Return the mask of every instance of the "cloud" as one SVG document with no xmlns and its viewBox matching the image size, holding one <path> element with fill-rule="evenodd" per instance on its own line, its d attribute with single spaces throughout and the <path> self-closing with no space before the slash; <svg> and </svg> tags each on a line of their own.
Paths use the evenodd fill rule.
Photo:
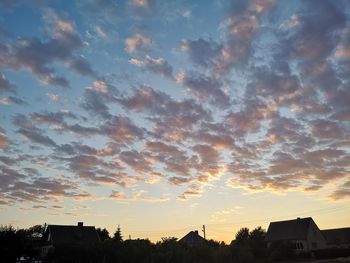
<svg viewBox="0 0 350 263">
<path fill-rule="evenodd" d="M 130 8 L 132 13 L 137 17 L 141 17 L 152 13 L 154 11 L 155 7 L 155 1 L 153 0 L 130 0 L 129 3 Z"/>
<path fill-rule="evenodd" d="M 298 80 L 297 76 L 290 75 L 284 74 L 277 74 L 270 71 L 266 68 L 256 68 L 254 71 L 254 75 L 255 81 L 250 83 L 247 88 L 247 92 L 246 96 L 261 96 L 265 98 L 273 97 L 274 101 L 283 96 L 292 95 L 297 92 L 300 86 L 299 80 Z"/>
<path fill-rule="evenodd" d="M 311 133 L 315 136 L 319 138 L 328 138 L 339 139 L 344 137 L 345 135 L 345 131 L 339 123 L 334 121 L 323 119 L 318 119 L 311 122 Z"/>
<path fill-rule="evenodd" d="M 17 97 L 11 96 L 7 97 L 0 98 L 0 104 L 5 105 L 9 105 L 13 104 L 20 105 L 26 105 L 27 103 L 23 100 Z"/>
<path fill-rule="evenodd" d="M 70 171 L 83 181 L 99 185 L 101 184 L 112 185 L 118 185 L 122 187 L 128 186 L 128 183 L 126 175 L 123 171 L 123 168 L 118 161 L 113 161 L 107 162 L 97 155 L 93 155 L 93 153 L 88 154 L 84 152 L 77 150 L 77 155 L 68 158 L 62 157 L 57 160 L 68 162 L 68 164 Z"/>
<path fill-rule="evenodd" d="M 58 94 L 48 93 L 46 94 L 47 96 L 51 101 L 56 103 L 57 102 L 61 99 L 61 96 Z"/>
<path fill-rule="evenodd" d="M 175 185 L 181 185 L 186 184 L 192 181 L 193 179 L 190 177 L 183 177 L 173 176 L 175 177 L 170 177 L 168 180 L 170 184 Z"/>
<path fill-rule="evenodd" d="M 14 93 L 16 88 L 16 86 L 10 82 L 10 81 L 6 79 L 5 74 L 4 76 L 1 72 L 0 75 L 0 93 L 9 92 L 10 92 Z M 1 49 L 1 45 L 0 47 Z"/>
<path fill-rule="evenodd" d="M 305 59 L 321 59 L 329 56 L 334 49 L 336 41 L 338 30 L 346 27 L 346 16 L 337 4 L 331 1 L 325 1 L 321 4 L 316 4 L 316 1 L 311 1 L 303 5 L 303 10 L 306 15 L 300 17 L 301 21 L 301 25 L 293 38 L 294 55 L 295 54 Z"/>
<path fill-rule="evenodd" d="M 77 57 L 72 57 L 69 62 L 69 67 L 73 70 L 81 75 L 86 76 L 97 77 L 97 73 L 95 73 L 88 61 L 83 57 L 81 56 Z"/>
<path fill-rule="evenodd" d="M 189 135 L 191 128 L 203 120 L 211 120 L 211 113 L 192 99 L 176 100 L 172 99 L 169 95 L 161 91 L 157 91 L 150 87 L 142 86 L 130 97 L 121 97 L 117 101 L 127 109 L 137 112 L 144 112 L 150 114 L 150 116 L 146 118 L 154 124 L 152 131 L 151 131 L 155 138 L 171 139 L 176 141 L 180 140 Z"/>
<path fill-rule="evenodd" d="M 2 190 L 6 193 L 7 198 L 9 202 L 37 202 L 41 203 L 52 202 L 56 202 L 60 199 L 67 198 L 72 198 L 76 200 L 80 200 L 90 198 L 93 196 L 86 191 L 78 190 L 78 186 L 65 178 L 55 179 L 43 177 L 39 179 L 35 179 L 28 182 L 21 180 L 17 180 L 12 183 L 13 186 L 5 185 Z"/>
<path fill-rule="evenodd" d="M 70 68 L 83 75 L 95 76 L 88 63 L 83 59 L 75 56 L 74 52 L 79 49 L 82 48 L 83 44 L 78 34 L 75 30 L 73 23 L 60 17 L 51 10 L 48 10 L 46 16 L 46 20 L 49 27 L 51 39 L 50 37 L 45 43 L 36 37 L 19 40 L 15 45 L 0 45 L 0 65 L 3 67 L 18 70 L 22 69 L 30 71 L 40 79 L 43 84 L 64 87 L 69 87 L 69 82 L 66 78 L 58 76 L 55 71 L 53 65 L 56 62 L 67 62 Z"/>
<path fill-rule="evenodd" d="M 190 57 L 195 64 L 207 67 L 210 66 L 214 73 L 220 76 L 226 75 L 236 65 L 247 60 L 251 52 L 253 42 L 257 34 L 259 28 L 260 18 L 267 10 L 273 6 L 273 1 L 263 1 L 257 0 L 241 3 L 234 2 L 230 7 L 225 20 L 221 23 L 221 27 L 224 31 L 225 39 L 222 43 L 216 43 L 210 40 L 199 39 L 195 41 L 184 41 L 182 47 L 184 49 L 189 51 Z M 202 54 L 202 58 L 200 53 L 206 51 Z"/>
<path fill-rule="evenodd" d="M 129 63 L 140 67 L 149 72 L 160 75 L 166 78 L 174 79 L 173 74 L 173 69 L 171 65 L 165 60 L 162 58 L 153 58 L 148 55 L 147 54 L 144 60 L 133 59 L 135 58 L 129 60 Z"/>
<path fill-rule="evenodd" d="M 225 149 L 232 150 L 236 148 L 235 142 L 231 132 L 222 124 L 224 123 L 215 123 L 217 124 L 209 123 L 202 123 L 201 127 L 197 131 L 196 133 L 191 136 L 194 140 L 200 142 L 204 142 L 213 147 L 214 149 L 219 150 L 223 150 Z"/>
<path fill-rule="evenodd" d="M 196 181 L 203 184 L 206 184 L 211 181 L 219 179 L 223 174 L 226 168 L 221 163 L 222 159 L 219 152 L 213 147 L 209 145 L 197 144 L 192 147 L 192 150 L 200 156 L 200 160 L 193 164 L 193 168 L 194 168 L 198 176 Z"/>
<path fill-rule="evenodd" d="M 177 117 L 186 115 L 193 116 L 199 116 L 197 118 L 210 119 L 210 113 L 204 109 L 201 105 L 190 99 L 186 99 L 177 101 L 172 98 L 166 93 L 156 90 L 151 87 L 147 86 L 142 86 L 138 89 L 137 89 L 133 95 L 129 97 L 122 97 L 118 99 L 118 102 L 123 105 L 127 109 L 139 112 L 142 111 L 146 111 L 154 115 L 165 117 Z"/>
<path fill-rule="evenodd" d="M 13 157 L 15 158 L 6 156 L 0 156 L 0 161 L 8 166 L 20 165 L 19 164 L 23 161 L 27 159 L 23 156 L 19 157 Z"/>
<path fill-rule="evenodd" d="M 112 85 L 102 79 L 98 79 L 93 82 L 93 86 L 85 89 L 83 100 L 81 104 L 81 107 L 89 112 L 93 116 L 97 116 L 103 119 L 110 119 L 112 116 L 109 111 L 108 103 L 115 102 L 119 95 L 119 91 Z"/>
<path fill-rule="evenodd" d="M 181 43 L 181 50 L 187 53 L 194 64 L 201 66 L 205 68 L 210 68 L 214 66 L 215 64 L 216 59 L 220 56 L 221 51 L 223 47 L 222 46 L 211 39 L 204 39 L 200 38 L 196 40 L 183 40 Z"/>
<path fill-rule="evenodd" d="M 10 141 L 5 132 L 5 130 L 3 130 L 0 126 L 0 149 L 4 150 L 8 145 L 9 145 Z"/>
<path fill-rule="evenodd" d="M 101 28 L 103 27 L 97 26 L 94 27 L 96 34 L 97 32 L 97 35 L 103 39 L 107 39 L 109 38 L 105 31 Z"/>
<path fill-rule="evenodd" d="M 346 182 L 340 186 L 338 190 L 335 191 L 331 194 L 328 196 L 333 200 L 340 200 L 346 198 L 350 196 L 350 181 L 348 181 Z"/>
<path fill-rule="evenodd" d="M 241 211 L 242 207 L 237 205 L 232 208 L 231 208 L 220 210 L 217 211 L 212 214 L 211 217 L 210 221 L 217 223 L 222 223 L 227 221 L 229 217 L 233 215 L 234 214 L 240 214 L 240 209 Z"/>
<path fill-rule="evenodd" d="M 117 19 L 121 12 L 121 9 L 119 5 L 113 0 L 86 0 L 88 1 L 80 2 L 78 4 L 79 10 L 81 10 L 83 14 L 84 15 L 89 19 L 95 19 L 96 17 L 96 13 L 103 15 L 104 19 L 104 21 L 106 21 L 110 23 L 114 23 L 118 20 Z"/>
<path fill-rule="evenodd" d="M 100 92 L 92 89 L 86 89 L 84 95 L 84 100 L 82 104 L 81 105 L 82 108 L 88 111 L 89 111 L 92 116 L 98 116 L 102 118 L 103 119 L 109 119 L 113 116 L 109 113 L 109 109 L 104 99 L 101 95 Z"/>
<path fill-rule="evenodd" d="M 30 117 L 33 122 L 43 125 L 47 125 L 51 128 L 61 133 L 64 132 L 71 132 L 78 135 L 89 136 L 98 134 L 100 130 L 95 127 L 88 127 L 82 126 L 77 123 L 71 123 L 72 120 L 78 122 L 82 120 L 82 118 L 68 111 L 61 111 L 59 112 L 47 112 L 33 113 Z M 66 120 L 66 119 L 70 120 L 70 125 Z"/>
<path fill-rule="evenodd" d="M 89 193 L 80 189 L 77 184 L 65 177 L 57 176 L 55 178 L 41 177 L 25 173 L 30 171 L 27 168 L 23 174 L 13 169 L 0 166 L 0 175 L 1 179 L 0 186 L 1 192 L 5 194 L 4 197 L 5 202 L 11 204 L 18 202 L 37 202 L 41 203 L 52 202 L 57 202 L 58 200 L 66 197 L 78 200 L 92 197 Z"/>
<path fill-rule="evenodd" d="M 101 134 L 105 135 L 113 142 L 118 144 L 129 145 L 136 141 L 141 140 L 144 136 L 144 130 L 134 125 L 132 121 L 128 117 L 120 116 L 114 116 L 101 127 Z"/>
<path fill-rule="evenodd" d="M 128 53 L 146 53 L 150 51 L 150 49 L 154 44 L 151 38 L 144 33 L 143 32 L 139 32 L 125 39 L 125 48 Z"/>
<path fill-rule="evenodd" d="M 31 142 L 37 144 L 50 147 L 57 147 L 57 145 L 54 140 L 47 136 L 45 134 L 44 130 L 40 129 L 34 125 L 32 121 L 27 118 L 26 116 L 19 114 L 14 116 L 12 120 L 14 125 L 20 128 L 16 131 L 16 132 L 22 135 Z"/>
<path fill-rule="evenodd" d="M 147 195 L 147 191 L 141 190 L 140 190 L 132 192 L 130 195 L 125 194 L 124 192 L 116 191 L 112 191 L 110 198 L 115 200 L 129 202 L 140 201 L 153 203 L 164 202 L 169 200 L 170 199 L 168 196 L 164 195 L 158 197 L 154 197 Z"/>
<path fill-rule="evenodd" d="M 203 187 L 196 185 L 190 185 L 186 191 L 185 191 L 179 196 L 178 197 L 179 200 L 185 201 L 193 197 L 197 197 L 201 195 L 203 192 Z"/>
<path fill-rule="evenodd" d="M 16 131 L 28 139 L 30 142 L 46 146 L 52 147 L 56 147 L 57 145 L 51 138 L 45 135 L 42 134 L 44 133 L 43 131 L 36 128 L 28 129 L 30 128 L 20 128 L 20 129 Z"/>
<path fill-rule="evenodd" d="M 119 156 L 120 160 L 127 164 L 127 165 L 135 171 L 140 174 L 146 174 L 150 172 L 152 172 L 152 164 L 148 159 L 146 155 L 142 153 L 140 153 L 134 150 L 135 151 L 124 151 L 119 154 Z"/>
<path fill-rule="evenodd" d="M 342 190 L 338 190 L 331 194 L 329 197 L 334 200 L 338 200 L 343 199 L 350 196 L 350 189 L 340 189 Z"/>
<path fill-rule="evenodd" d="M 152 158 L 158 162 L 162 163 L 166 166 L 164 169 L 168 172 L 177 174 L 183 176 L 190 176 L 191 160 L 187 155 L 186 151 L 182 151 L 176 146 L 159 141 L 149 141 L 145 143 L 145 148 Z M 172 183 L 175 184 L 182 182 L 187 182 L 190 180 L 187 178 L 173 177 L 168 180 Z"/>
<path fill-rule="evenodd" d="M 219 80 L 212 77 L 201 74 L 198 74 L 193 72 L 187 73 L 183 72 L 177 76 L 177 82 L 183 84 L 189 94 L 195 96 L 200 100 L 204 102 L 208 102 L 214 106 L 222 108 L 226 107 L 230 105 L 230 99 L 229 95 L 224 92 L 221 88 L 222 84 Z"/>
<path fill-rule="evenodd" d="M 235 134 L 239 136 L 243 136 L 249 133 L 253 133 L 258 132 L 261 127 L 261 122 L 267 118 L 274 115 L 276 113 L 276 109 L 270 107 L 268 104 L 261 100 L 256 98 L 257 99 L 246 99 L 244 107 L 241 111 L 234 112 L 230 112 L 226 115 L 225 120 L 226 124 Z"/>
<path fill-rule="evenodd" d="M 50 124 L 56 126 L 61 126 L 64 121 L 65 117 L 66 118 L 78 119 L 77 118 L 75 115 L 68 112 L 62 112 L 64 111 L 58 112 L 49 112 L 45 111 L 40 113 L 34 112 L 36 113 L 31 114 L 31 120 L 35 121 L 34 122 Z"/>
<path fill-rule="evenodd" d="M 218 27 L 218 31 L 202 36 L 200 31 L 191 39 L 174 40 L 186 54 L 191 65 L 177 74 L 176 68 L 188 65 L 181 60 L 183 54 L 174 53 L 170 56 L 164 48 L 163 36 L 158 34 L 159 49 L 153 50 L 156 44 L 149 32 L 140 30 L 126 33 L 125 50 L 130 55 L 127 77 L 121 73 L 116 74 L 108 69 L 101 77 L 91 66 L 91 57 L 80 53 L 84 47 L 91 49 L 94 45 L 85 44 L 77 30 L 84 25 L 79 20 L 79 27 L 49 10 L 44 17 L 46 28 L 41 38 L 3 38 L 9 42 L 0 44 L 0 66 L 6 70 L 25 70 L 33 73 L 41 82 L 52 85 L 69 86 L 69 80 L 59 73 L 68 70 L 93 79 L 85 89 L 73 89 L 79 99 L 49 91 L 44 96 L 52 108 L 44 111 L 34 108 L 24 115 L 18 114 L 11 118 L 15 133 L 0 129 L 0 149 L 5 151 L 0 157 L 1 203 L 11 204 L 23 201 L 35 202 L 35 207 L 50 207 L 46 202 L 55 202 L 67 196 L 71 200 L 93 198 L 89 192 L 82 190 L 87 185 L 109 187 L 114 189 L 109 198 L 120 201 L 137 201 L 154 202 L 168 200 L 168 195 L 154 196 L 141 190 L 144 185 L 169 183 L 167 187 L 183 190 L 177 198 L 184 200 L 203 195 L 205 188 L 216 180 L 225 180 L 228 187 L 242 188 L 250 192 L 268 191 L 274 193 L 294 191 L 322 194 L 331 185 L 334 192 L 327 193 L 333 201 L 348 198 L 348 184 L 341 183 L 348 180 L 349 170 L 349 108 L 350 103 L 348 46 L 349 42 L 348 17 L 341 3 L 331 1 L 299 3 L 293 6 L 287 17 L 280 13 L 285 7 L 277 1 L 263 0 L 229 2 L 224 20 Z M 181 16 L 186 7 L 179 7 L 179 3 L 160 5 L 154 1 L 135 1 L 120 5 L 111 0 L 91 0 L 78 4 L 84 14 L 96 19 L 96 14 L 103 13 L 104 17 L 93 23 L 89 20 L 87 28 L 103 39 L 114 39 L 109 34 L 110 25 L 115 26 L 124 15 L 133 14 L 129 19 L 140 22 L 144 15 L 154 14 L 153 22 L 165 18 L 166 22 L 173 23 L 173 16 Z M 0 92 L 7 95 L 0 100 L 4 104 L 16 103 L 9 110 L 25 102 L 16 96 L 16 86 L 1 73 L 0 78 Z M 168 79 L 158 82 L 148 78 L 150 74 L 141 74 L 136 80 L 133 74 L 141 71 Z M 45 174 L 60 170 L 70 178 L 57 175 L 48 178 Z M 31 155 L 23 155 L 22 146 L 31 150 Z M 165 83 L 176 85 L 171 89 L 161 86 Z M 215 214 L 223 217 L 229 210 Z M 106 62 L 110 66 L 107 47 Z M 123 60 L 113 60 L 122 66 Z M 10 111 L 3 116 L 8 119 Z M 91 39 L 91 32 L 85 34 Z M 140 84 L 149 82 L 153 85 Z"/>
</svg>

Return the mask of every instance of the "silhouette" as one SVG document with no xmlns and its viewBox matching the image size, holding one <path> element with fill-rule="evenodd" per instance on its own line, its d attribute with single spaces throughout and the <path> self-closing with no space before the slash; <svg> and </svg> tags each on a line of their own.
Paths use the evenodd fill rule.
<svg viewBox="0 0 350 263">
<path fill-rule="evenodd" d="M 291 220 L 274 222 L 270 223 L 265 239 L 269 245 L 274 242 L 291 242 L 293 245 L 296 253 L 309 252 L 313 250 L 322 249 L 326 248 L 326 241 L 320 230 L 315 223 L 311 217 L 306 218 L 299 218 Z"/>
<path fill-rule="evenodd" d="M 181 242 L 185 243 L 189 246 L 197 246 L 202 245 L 207 241 L 204 238 L 199 235 L 198 231 L 190 231 L 189 233 L 179 240 L 179 242 Z"/>
<path fill-rule="evenodd" d="M 342 256 L 350 256 L 350 248 L 346 246 L 349 236 L 349 231 L 342 231 L 342 229 L 328 230 L 329 236 L 333 235 L 334 239 L 326 239 L 332 243 L 338 237 L 342 237 L 334 248 L 329 243 L 327 248 L 301 252 L 297 249 L 295 240 L 276 240 L 272 242 L 266 241 L 275 236 L 274 232 L 276 229 L 283 230 L 286 224 L 293 226 L 296 233 L 300 224 L 313 234 L 312 218 L 296 219 L 278 222 L 272 222 L 267 233 L 262 227 L 257 227 L 252 230 L 244 227 L 237 231 L 234 239 L 229 245 L 213 240 L 206 240 L 198 234 L 198 231 L 191 231 L 179 240 L 175 237 L 165 237 L 153 244 L 149 239 L 131 239 L 123 240 L 120 225 L 111 239 L 107 229 L 84 226 L 82 222 L 75 226 L 49 225 L 38 225 L 25 229 L 15 229 L 11 226 L 0 226 L 0 263 L 7 263 L 18 262 L 19 258 L 23 258 L 22 262 L 33 262 L 39 260 L 46 262 L 64 263 L 69 262 L 114 263 L 201 263 L 246 263 L 284 261 L 314 257 L 318 259 L 336 258 Z M 286 237 L 286 233 L 279 233 L 280 236 Z"/>
</svg>

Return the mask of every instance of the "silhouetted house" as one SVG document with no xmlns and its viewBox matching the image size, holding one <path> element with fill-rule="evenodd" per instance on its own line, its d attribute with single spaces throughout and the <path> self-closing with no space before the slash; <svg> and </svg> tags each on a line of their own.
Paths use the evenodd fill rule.
<svg viewBox="0 0 350 263">
<path fill-rule="evenodd" d="M 191 231 L 186 235 L 179 240 L 179 242 L 181 242 L 185 243 L 189 246 L 197 246 L 205 243 L 207 241 L 204 238 L 199 235 L 197 230 L 195 231 Z"/>
<path fill-rule="evenodd" d="M 314 250 L 326 248 L 326 241 L 322 234 L 320 230 L 311 217 L 305 218 L 299 218 L 292 220 L 273 222 L 271 222 L 268 229 L 266 234 L 265 239 L 269 246 L 274 242 L 288 242 L 292 243 L 297 253 L 298 252 L 308 252 Z"/>
<path fill-rule="evenodd" d="M 84 247 L 93 245 L 99 243 L 100 241 L 98 234 L 94 226 L 83 226 L 83 222 L 79 222 L 78 225 L 48 225 L 45 232 L 43 236 L 43 241 L 45 244 L 42 248 L 41 252 L 42 256 L 47 256 L 48 252 L 56 247 L 61 246 L 67 246 Z"/>
<path fill-rule="evenodd" d="M 328 247 L 333 248 L 350 248 L 350 228 L 340 228 L 336 229 L 332 229 L 322 230 L 321 231 L 326 240 L 327 244 Z"/>
</svg>

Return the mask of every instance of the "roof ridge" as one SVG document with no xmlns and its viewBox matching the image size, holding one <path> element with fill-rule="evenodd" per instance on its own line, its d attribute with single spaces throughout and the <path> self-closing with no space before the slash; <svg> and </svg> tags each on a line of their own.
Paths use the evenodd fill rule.
<svg viewBox="0 0 350 263">
<path fill-rule="evenodd" d="M 298 218 L 286 220 L 283 220 L 270 222 L 270 224 L 272 223 L 287 222 L 295 221 L 300 220 L 311 220 L 309 219 L 313 220 L 312 217 L 307 217 L 303 218 Z"/>
<path fill-rule="evenodd" d="M 325 231 L 336 230 L 340 230 L 349 229 L 350 231 L 350 227 L 339 227 L 341 228 L 337 228 L 325 229 L 320 229 L 320 231 Z"/>
</svg>

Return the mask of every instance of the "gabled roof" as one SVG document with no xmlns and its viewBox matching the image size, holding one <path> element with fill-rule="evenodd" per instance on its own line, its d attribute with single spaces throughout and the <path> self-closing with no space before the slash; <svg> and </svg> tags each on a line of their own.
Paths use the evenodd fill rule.
<svg viewBox="0 0 350 263">
<path fill-rule="evenodd" d="M 327 242 L 327 244 L 331 245 L 335 245 L 350 244 L 350 228 L 340 228 L 336 229 L 332 229 L 322 230 L 321 231 Z"/>
<path fill-rule="evenodd" d="M 306 240 L 307 238 L 308 230 L 310 225 L 313 220 L 310 216 L 306 218 L 300 218 L 292 220 L 273 222 L 270 223 L 265 239 L 265 241 L 272 242 L 272 241 L 295 240 Z"/>
<path fill-rule="evenodd" d="M 192 246 L 199 245 L 205 243 L 206 240 L 198 234 L 198 231 L 190 231 L 189 233 L 179 240 L 179 242 L 183 242 L 188 244 L 186 245 Z"/>
<path fill-rule="evenodd" d="M 57 245 L 69 244 L 84 245 L 91 245 L 100 242 L 98 234 L 94 226 L 84 226 L 62 225 L 48 225 L 45 235 L 47 237 L 48 234 L 50 234 L 51 240 L 52 245 L 56 246 Z"/>
</svg>

